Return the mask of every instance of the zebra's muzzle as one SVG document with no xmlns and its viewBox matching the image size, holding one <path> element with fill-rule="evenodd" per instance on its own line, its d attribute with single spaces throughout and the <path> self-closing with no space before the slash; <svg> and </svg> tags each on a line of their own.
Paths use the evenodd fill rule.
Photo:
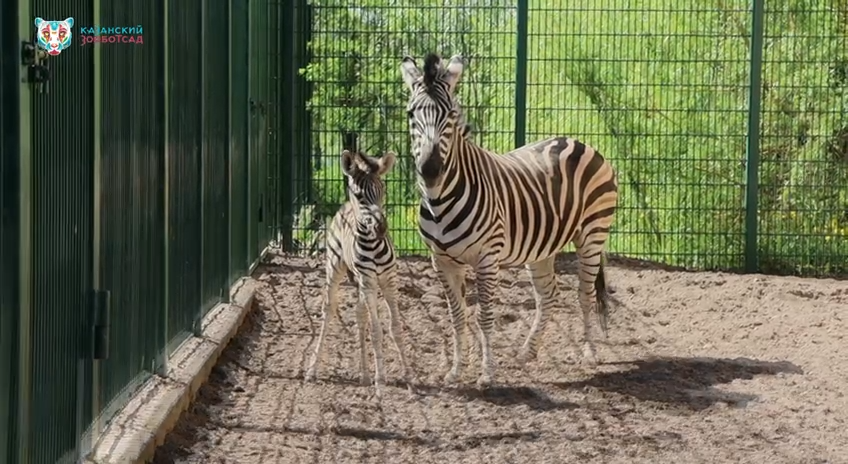
<svg viewBox="0 0 848 464">
<path fill-rule="evenodd" d="M 443 167 L 443 161 L 440 155 L 438 146 L 436 146 L 428 157 L 419 167 L 419 173 L 424 181 L 426 186 L 430 187 L 434 186 L 439 177 L 442 173 Z"/>
</svg>

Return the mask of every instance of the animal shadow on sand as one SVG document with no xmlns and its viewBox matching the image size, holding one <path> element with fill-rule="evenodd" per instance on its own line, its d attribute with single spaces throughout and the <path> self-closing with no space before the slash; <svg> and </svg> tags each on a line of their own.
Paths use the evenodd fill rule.
<svg viewBox="0 0 848 464">
<path fill-rule="evenodd" d="M 472 401 L 477 400 L 500 406 L 507 406 L 524 405 L 535 411 L 544 411 L 574 409 L 580 407 L 576 403 L 555 400 L 541 390 L 524 386 L 512 385 L 504 385 L 502 386 L 493 386 L 483 389 L 473 386 L 460 386 L 445 390 L 448 394 Z"/>
<path fill-rule="evenodd" d="M 700 357 L 691 358 L 669 357 L 658 357 L 650 359 L 625 362 L 605 363 L 605 365 L 631 365 L 632 369 L 613 372 L 598 373 L 586 380 L 552 383 L 553 386 L 565 389 L 578 389 L 593 388 L 603 392 L 608 392 L 628 396 L 642 401 L 668 404 L 696 411 L 703 410 L 717 403 L 724 403 L 732 407 L 746 407 L 749 402 L 756 399 L 755 395 L 723 391 L 713 387 L 739 379 L 751 379 L 758 375 L 803 374 L 803 369 L 787 361 L 772 362 L 741 358 L 736 359 Z"/>
</svg>

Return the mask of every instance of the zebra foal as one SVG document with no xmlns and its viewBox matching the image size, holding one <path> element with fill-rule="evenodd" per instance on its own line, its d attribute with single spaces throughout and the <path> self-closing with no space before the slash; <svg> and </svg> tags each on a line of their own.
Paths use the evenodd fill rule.
<svg viewBox="0 0 848 464">
<path fill-rule="evenodd" d="M 356 308 L 356 318 L 360 348 L 360 382 L 364 385 L 370 385 L 372 380 L 368 370 L 368 357 L 366 349 L 366 324 L 370 318 L 372 346 L 375 360 L 375 375 L 373 380 L 378 393 L 385 380 L 384 363 L 382 349 L 383 336 L 377 308 L 377 292 L 381 289 L 389 310 L 389 336 L 398 352 L 404 379 L 408 383 L 412 378 L 404 352 L 402 331 L 397 304 L 397 267 L 392 240 L 388 232 L 387 220 L 384 208 L 386 189 L 383 178 L 392 168 L 396 159 L 395 153 L 389 151 L 379 158 L 345 150 L 341 155 L 341 165 L 350 198 L 334 216 L 326 234 L 326 288 L 322 307 L 323 319 L 319 335 L 312 357 L 304 377 L 306 381 L 313 381 L 322 355 L 331 317 L 341 324 L 338 308 L 338 296 L 340 283 L 347 276 L 358 285 L 358 302 Z"/>
<path fill-rule="evenodd" d="M 579 302 L 583 313 L 584 357 L 590 363 L 596 362 L 595 349 L 590 336 L 591 313 L 596 312 L 603 331 L 607 331 L 608 297 L 602 258 L 617 204 L 617 180 L 612 166 L 593 148 L 569 137 L 556 137 L 528 144 L 500 156 L 476 145 L 468 134 L 455 93 L 464 65 L 460 57 L 455 55 L 445 67 L 439 56 L 432 53 L 426 56 L 422 71 L 412 57 L 405 57 L 400 66 L 402 78 L 409 91 L 407 109 L 412 151 L 416 163 L 418 184 L 422 193 L 419 215 L 419 232 L 432 253 L 432 261 L 446 294 L 453 328 L 454 344 L 452 367 L 445 377 L 445 383 L 454 383 L 461 374 L 466 312 L 464 270 L 469 265 L 475 269 L 479 305 L 476 322 L 481 351 L 481 373 L 477 382 L 481 387 L 492 383 L 490 336 L 493 325 L 492 296 L 498 285 L 498 269 L 523 265 L 529 270 L 536 301 L 535 319 L 517 357 L 522 364 L 536 357 L 539 340 L 549 319 L 556 295 L 555 255 L 569 242 L 575 243 L 578 258 Z"/>
</svg>

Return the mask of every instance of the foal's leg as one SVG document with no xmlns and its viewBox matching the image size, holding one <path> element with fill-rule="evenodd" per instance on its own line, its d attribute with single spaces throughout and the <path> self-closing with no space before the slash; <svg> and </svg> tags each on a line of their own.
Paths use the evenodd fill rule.
<svg viewBox="0 0 848 464">
<path fill-rule="evenodd" d="M 320 362 L 323 361 L 325 340 L 328 332 L 331 318 L 340 322 L 338 307 L 338 296 L 340 283 L 346 274 L 347 270 L 347 266 L 331 254 L 328 254 L 326 269 L 325 293 L 322 305 L 322 321 L 318 339 L 314 348 L 312 358 L 308 365 L 304 378 L 307 381 L 314 381 L 316 377 L 317 372 Z"/>
<path fill-rule="evenodd" d="M 406 357 L 404 347 L 404 338 L 397 301 L 397 281 L 394 272 L 391 272 L 383 281 L 382 291 L 389 310 L 390 325 L 388 334 L 398 353 L 404 380 L 408 385 L 414 379 Z"/>
</svg>

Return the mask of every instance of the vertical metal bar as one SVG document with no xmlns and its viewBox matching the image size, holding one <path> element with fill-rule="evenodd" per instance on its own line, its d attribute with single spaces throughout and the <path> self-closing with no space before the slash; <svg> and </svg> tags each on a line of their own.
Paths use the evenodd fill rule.
<svg viewBox="0 0 848 464">
<path fill-rule="evenodd" d="M 254 186 L 253 147 L 254 149 L 253 133 L 255 121 L 253 120 L 254 108 L 251 104 L 247 106 L 246 160 L 247 184 L 246 188 L 247 196 L 247 234 L 245 246 L 247 250 L 247 264 L 248 270 L 253 262 L 253 244 L 255 239 L 257 226 L 253 190 Z M 246 95 L 249 101 L 253 101 L 253 78 L 255 65 L 253 59 L 254 36 L 253 27 L 254 19 L 253 2 L 259 0 L 244 0 L 247 13 L 247 26 L 246 30 L 247 42 L 247 88 Z"/>
<path fill-rule="evenodd" d="M 227 296 L 226 301 L 230 303 L 231 297 L 229 287 L 232 283 L 230 279 L 233 274 L 233 267 L 235 264 L 232 256 L 233 250 L 233 243 L 234 229 L 233 224 L 234 212 L 233 193 L 234 189 L 233 176 L 233 145 L 234 141 L 233 118 L 232 113 L 234 109 L 232 104 L 233 88 L 233 14 L 233 0 L 228 0 L 227 31 L 228 42 L 227 49 L 228 58 L 227 99 L 227 103 L 228 109 L 227 114 L 228 142 L 226 152 L 227 153 L 228 211 L 227 266 L 226 292 Z"/>
<path fill-rule="evenodd" d="M 750 58 L 750 76 L 749 80 L 746 165 L 745 216 L 745 271 L 755 273 L 758 269 L 758 183 L 760 144 L 760 128 L 762 85 L 761 86 L 763 51 L 764 19 L 764 0 L 752 0 L 752 28 Z"/>
<path fill-rule="evenodd" d="M 515 86 L 515 124 L 514 143 L 515 149 L 526 144 L 527 91 L 528 40 L 529 0 L 517 0 L 517 37 Z"/>
<path fill-rule="evenodd" d="M 162 39 L 159 45 L 161 58 L 163 62 L 160 86 L 160 96 L 164 115 L 162 119 L 163 129 L 163 177 L 164 191 L 163 196 L 164 210 L 163 227 L 164 239 L 163 249 L 164 247 L 163 272 L 164 286 L 162 308 L 164 313 L 162 331 L 159 360 L 160 374 L 167 375 L 169 371 L 168 360 L 168 349 L 170 290 L 170 202 L 170 156 L 170 118 L 169 113 L 170 99 L 169 38 L 169 0 L 164 0 L 160 3 L 162 19 Z"/>
<path fill-rule="evenodd" d="M 290 118 L 278 118 L 277 128 L 282 134 L 277 137 L 284 142 L 278 143 L 276 182 L 275 200 L 279 213 L 274 225 L 277 233 L 274 238 L 280 241 L 281 248 L 287 251 L 292 249 L 293 214 L 291 209 L 295 180 L 290 167 L 296 165 L 296 157 L 303 155 L 297 151 L 296 121 L 299 115 L 293 103 L 295 77 L 297 66 L 293 51 L 296 45 L 297 29 L 297 5 L 301 2 L 295 0 L 281 4 L 280 23 L 276 30 L 278 57 L 277 61 L 278 77 L 277 108 L 280 114 L 289 114 Z"/>
<path fill-rule="evenodd" d="M 92 288 L 100 290 L 102 285 L 101 266 L 102 225 L 103 191 L 102 177 L 103 167 L 101 140 L 102 106 L 101 67 L 101 47 L 93 47 L 93 119 L 92 123 L 93 133 L 93 192 L 92 229 Z M 78 375 L 82 378 L 85 374 L 85 362 L 91 362 L 91 410 L 93 421 L 91 432 L 92 443 L 96 441 L 102 428 L 100 421 L 102 407 L 100 390 L 101 376 L 100 368 L 102 363 L 93 359 L 93 337 L 87 344 L 88 351 L 85 360 L 81 361 Z M 93 16 L 94 24 L 101 24 L 100 0 L 93 0 Z M 78 396 L 78 405 L 81 412 L 84 402 L 84 382 L 80 382 Z M 82 424 L 83 429 L 77 429 L 81 436 L 84 429 L 88 424 Z M 90 323 L 94 323 L 94 314 L 90 313 Z M 93 299 L 89 310 L 94 308 Z M 78 421 L 83 415 L 78 415 Z"/>
<path fill-rule="evenodd" d="M 20 185 L 19 208 L 19 239 L 20 249 L 18 274 L 20 278 L 19 287 L 20 311 L 18 321 L 18 341 L 17 432 L 17 458 L 14 462 L 21 464 L 29 464 L 31 455 L 32 375 L 32 320 L 33 298 L 32 278 L 33 266 L 33 215 L 32 206 L 34 202 L 33 191 L 32 165 L 33 143 L 31 126 L 32 104 L 32 84 L 24 84 L 20 86 L 19 103 L 19 113 L 20 121 L 18 134 L 20 146 L 19 179 Z M 23 40 L 33 41 L 32 17 L 29 0 L 18 0 L 18 43 Z M 20 56 L 18 56 L 13 65 L 20 65 Z"/>
<path fill-rule="evenodd" d="M 193 326 L 193 334 L 198 337 L 202 335 L 202 322 L 206 301 L 204 293 L 204 284 L 207 274 L 204 270 L 205 264 L 205 235 L 204 230 L 206 214 L 206 210 L 205 165 L 205 159 L 208 146 L 207 141 L 206 119 L 205 114 L 206 105 L 207 83 L 205 68 L 206 64 L 206 35 L 207 31 L 206 16 L 206 0 L 200 0 L 200 27 L 201 31 L 200 50 L 200 103 L 199 107 L 200 135 L 199 145 L 200 149 L 198 164 L 198 176 L 200 191 L 200 209 L 199 220 L 200 224 L 198 240 L 200 244 L 200 266 L 198 270 L 200 275 L 198 289 L 200 296 L 195 320 Z"/>
</svg>

